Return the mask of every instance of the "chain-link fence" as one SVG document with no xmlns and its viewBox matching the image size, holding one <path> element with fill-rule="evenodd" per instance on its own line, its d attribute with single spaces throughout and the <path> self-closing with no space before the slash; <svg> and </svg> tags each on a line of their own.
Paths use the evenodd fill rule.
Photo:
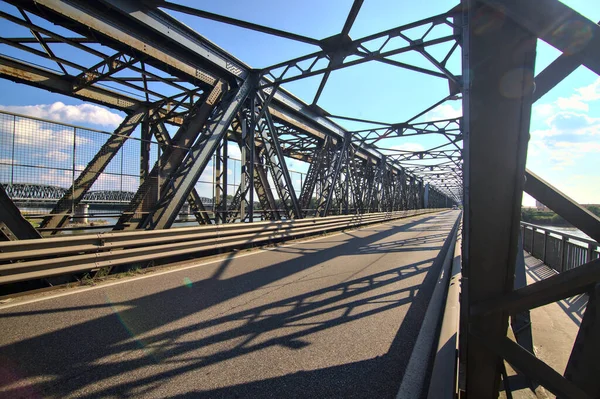
<svg viewBox="0 0 600 399">
<path fill-rule="evenodd" d="M 162 154 L 161 144 L 153 140 L 142 140 L 140 126 L 131 133 L 120 147 L 105 144 L 115 133 L 86 128 L 48 120 L 0 111 L 0 183 L 24 215 L 36 224 L 46 215 L 54 211 L 57 203 L 70 190 L 74 190 L 74 183 L 86 168 L 94 182 L 81 202 L 85 207 L 83 212 L 73 200 L 64 207 L 76 226 L 66 226 L 68 230 L 94 225 L 110 227 L 129 203 L 138 189 L 145 164 L 150 171 Z M 195 186 L 207 209 L 212 211 L 215 195 L 215 161 L 213 157 Z M 228 195 L 234 196 L 241 182 L 241 161 L 234 154 L 228 158 L 227 166 L 228 182 L 227 187 Z M 90 162 L 97 156 L 110 154 L 112 158 L 103 170 L 90 168 Z M 295 192 L 299 196 L 305 173 L 290 171 Z M 149 147 L 148 160 L 142 159 L 143 147 Z M 187 222 L 186 214 L 178 222 Z M 272 184 L 273 196 L 277 198 L 277 194 Z M 237 147 L 233 142 L 229 146 Z M 157 198 L 161 192 L 155 192 Z"/>
</svg>

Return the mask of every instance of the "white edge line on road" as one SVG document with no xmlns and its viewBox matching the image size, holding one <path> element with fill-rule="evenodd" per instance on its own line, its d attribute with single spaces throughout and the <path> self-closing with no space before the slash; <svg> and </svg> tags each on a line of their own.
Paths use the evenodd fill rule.
<svg viewBox="0 0 600 399">
<path fill-rule="evenodd" d="M 96 286 L 71 288 L 68 292 L 45 296 L 38 298 L 0 305 L 0 310 L 11 308 L 43 301 L 57 298 L 91 291 L 140 280 L 155 277 L 199 267 L 224 261 L 225 259 L 221 258 L 188 266 L 176 267 L 170 270 L 156 272 L 141 276 L 128 278 L 121 280 L 104 284 L 100 284 Z M 236 255 L 226 260 L 230 260 L 245 257 L 271 251 L 278 248 L 284 248 L 332 237 L 344 234 L 348 232 L 359 230 L 360 229 L 354 229 L 319 237 L 300 241 L 289 244 L 282 245 L 271 248 L 259 249 L 243 254 Z M 424 216 L 429 214 L 424 214 L 419 216 Z M 363 226 L 367 228 L 372 226 Z M 409 216 L 407 219 L 413 218 Z"/>
</svg>

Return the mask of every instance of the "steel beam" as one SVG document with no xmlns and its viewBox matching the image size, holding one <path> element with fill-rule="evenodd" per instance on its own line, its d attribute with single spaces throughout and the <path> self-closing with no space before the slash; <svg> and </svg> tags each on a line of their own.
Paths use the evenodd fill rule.
<svg viewBox="0 0 600 399">
<path fill-rule="evenodd" d="M 197 190 L 194 187 L 187 199 L 190 209 L 198 223 L 202 225 L 207 224 L 212 224 L 212 222 Z M 155 204 L 159 197 L 160 177 L 160 173 L 154 177 L 154 181 L 149 182 L 150 186 L 141 204 L 141 210 L 142 214 L 148 212 Z M 173 142 L 166 128 L 162 122 L 155 122 L 152 130 L 163 152 L 170 152 Z M 140 186 L 141 186 L 145 183 L 141 179 Z M 148 171 L 147 176 L 151 175 Z"/>
<path fill-rule="evenodd" d="M 202 97 L 198 100 L 172 139 L 172 145 L 165 147 L 160 158 L 153 167 L 148 177 L 139 187 L 131 202 L 119 219 L 116 229 L 125 229 L 129 230 L 138 228 L 145 223 L 144 203 L 152 203 L 153 207 L 157 206 L 155 202 L 147 197 L 155 192 L 154 185 L 158 185 L 159 201 L 168 189 L 168 183 L 181 163 L 190 151 L 192 144 L 196 141 L 212 111 L 220 99 L 224 90 L 225 83 L 218 83 L 207 98 Z M 160 140 L 166 141 L 164 131 Z"/>
<path fill-rule="evenodd" d="M 239 111 L 247 98 L 256 85 L 256 77 L 252 74 L 239 88 L 230 90 L 213 111 L 200 138 L 196 142 L 189 153 L 170 178 L 165 184 L 165 190 L 156 206 L 145 221 L 143 227 L 150 229 L 163 229 L 171 226 L 189 193 L 208 163 L 218 144 L 222 140 L 234 117 Z"/>
<path fill-rule="evenodd" d="M 169 47 L 166 43 L 155 40 L 150 34 L 143 36 L 139 30 L 132 29 L 132 25 L 123 21 L 117 11 L 108 13 L 99 9 L 105 7 L 104 2 L 93 2 L 73 0 L 37 0 L 35 1 L 18 1 L 15 5 L 25 8 L 34 13 L 39 13 L 41 9 L 54 14 L 54 20 L 74 31 L 86 36 L 91 32 L 98 36 L 103 37 L 102 41 L 131 55 L 143 55 L 147 57 L 146 62 L 160 69 L 168 69 L 197 83 L 212 85 L 216 84 L 217 78 L 209 72 L 180 55 L 174 53 L 174 49 Z M 119 4 L 112 6 L 132 14 L 140 10 L 140 3 L 125 0 L 119 0 Z"/>
<path fill-rule="evenodd" d="M 275 84 L 281 84 L 339 69 L 360 64 L 369 61 L 382 59 L 406 52 L 420 49 L 430 46 L 455 40 L 454 34 L 429 40 L 425 39 L 412 40 L 404 34 L 411 29 L 418 27 L 444 23 L 449 24 L 447 20 L 453 13 L 449 12 L 391 29 L 353 41 L 349 40 L 345 41 L 341 40 L 336 41 L 337 46 L 324 46 L 324 50 L 284 62 L 273 65 L 262 70 L 263 77 L 273 80 L 261 82 L 261 86 L 269 86 Z M 390 50 L 384 49 L 388 42 L 394 37 L 400 37 L 409 43 L 402 47 L 393 46 Z M 378 50 L 368 51 L 368 43 L 382 38 L 386 39 Z M 319 60 L 331 60 L 334 55 L 340 58 L 340 62 L 330 62 L 327 67 L 319 67 Z M 347 62 L 343 62 L 348 55 L 357 55 L 361 57 Z M 300 63 L 309 63 L 309 68 L 298 68 Z M 343 37 L 339 35 L 331 38 Z"/>
<path fill-rule="evenodd" d="M 600 398 L 600 363 L 598 360 L 600 356 L 600 284 L 596 284 L 590 291 L 586 309 L 574 344 L 573 349 L 565 370 L 565 378 L 574 383 L 584 391 L 592 398 Z"/>
<path fill-rule="evenodd" d="M 303 216 L 294 190 L 289 172 L 279 143 L 278 134 L 268 109 L 268 103 L 263 102 L 262 106 L 265 112 L 261 112 L 264 118 L 258 121 L 258 137 L 260 137 L 262 144 L 265 150 L 267 163 L 268 167 L 271 172 L 275 186 L 282 204 L 286 208 L 287 218 L 302 218 Z"/>
<path fill-rule="evenodd" d="M 592 213 L 564 194 L 532 172 L 527 170 L 525 174 L 526 179 L 524 188 L 526 192 L 561 216 L 570 223 L 582 231 L 596 241 L 600 243 L 600 219 Z"/>
<path fill-rule="evenodd" d="M 501 296 L 513 289 L 514 270 L 517 255 L 519 224 L 533 88 L 536 37 L 510 19 L 500 19 L 496 11 L 477 0 L 463 0 L 463 73 L 464 165 L 465 205 L 463 249 L 463 282 L 465 289 L 463 304 L 468 310 L 474 303 Z M 466 391 L 469 396 L 480 399 L 497 399 L 501 370 L 501 359 L 478 340 L 468 340 L 466 351 Z M 468 329 L 482 334 L 495 342 L 504 339 L 508 324 L 508 313 L 468 318 Z M 494 29 L 488 29 L 488 23 L 494 23 Z"/>
<path fill-rule="evenodd" d="M 187 14 L 228 24 L 280 37 L 318 46 L 321 42 L 319 40 L 281 30 L 260 25 L 208 12 L 194 8 L 174 3 L 159 0 L 156 5 L 162 8 L 169 9 Z"/>
<path fill-rule="evenodd" d="M 539 38 L 566 54 L 581 57 L 582 64 L 600 76 L 600 29 L 598 25 L 557 0 L 481 0 L 507 17 L 516 22 Z"/>
<path fill-rule="evenodd" d="M 0 77 L 5 78 L 18 83 L 22 83 L 60 94 L 66 95 L 86 101 L 128 112 L 136 110 L 139 106 L 139 101 L 135 100 L 112 91 L 95 87 L 90 87 L 82 89 L 73 94 L 72 81 L 60 75 L 42 68 L 8 58 L 0 55 Z"/>
<path fill-rule="evenodd" d="M 5 191 L 4 187 L 0 183 L 0 241 L 7 240 L 21 240 L 41 238 L 41 236 L 37 230 L 23 217 L 20 211 Z"/>
<path fill-rule="evenodd" d="M 306 177 L 305 178 L 301 191 L 301 195 L 299 200 L 300 206 L 304 216 L 308 215 L 308 208 L 316 186 L 322 166 L 329 144 L 330 138 L 326 137 L 324 141 L 320 143 L 318 147 L 314 150 Z"/>
<path fill-rule="evenodd" d="M 578 294 L 588 290 L 600 281 L 600 259 L 596 259 L 585 264 L 558 274 L 552 276 L 545 279 L 510 292 L 506 294 L 495 297 L 476 303 L 469 309 L 472 316 L 479 317 L 496 313 L 507 312 L 514 313 L 531 309 L 561 300 Z"/>
<path fill-rule="evenodd" d="M 351 141 L 349 134 L 340 146 L 338 146 L 333 155 L 331 163 L 327 166 L 327 170 L 321 187 L 320 197 L 317 203 L 316 213 L 320 216 L 327 216 L 331 208 L 333 195 L 344 161 L 347 156 L 349 146 Z"/>
<path fill-rule="evenodd" d="M 480 345 L 490 352 L 500 356 L 511 364 L 514 368 L 527 375 L 547 388 L 553 393 L 561 397 L 572 399 L 592 399 L 592 396 L 587 395 L 585 392 L 562 376 L 549 366 L 516 343 L 507 337 L 501 337 L 489 336 L 481 332 L 469 333 L 469 340 L 474 344 Z"/>
</svg>

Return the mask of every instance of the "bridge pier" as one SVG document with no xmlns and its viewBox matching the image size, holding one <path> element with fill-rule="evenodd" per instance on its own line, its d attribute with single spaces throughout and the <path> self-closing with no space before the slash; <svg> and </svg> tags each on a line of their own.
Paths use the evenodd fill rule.
<svg viewBox="0 0 600 399">
<path fill-rule="evenodd" d="M 181 208 L 180 213 L 180 218 L 183 220 L 191 220 L 190 215 L 191 210 L 190 209 L 190 204 L 187 202 L 185 202 Z"/>
<path fill-rule="evenodd" d="M 74 223 L 87 224 L 88 222 L 89 204 L 78 204 L 75 208 L 74 217 L 72 218 L 72 222 Z"/>
</svg>

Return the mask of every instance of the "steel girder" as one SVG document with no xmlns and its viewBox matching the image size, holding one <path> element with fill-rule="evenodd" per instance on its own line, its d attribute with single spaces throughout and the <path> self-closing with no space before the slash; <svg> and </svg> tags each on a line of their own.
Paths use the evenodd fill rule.
<svg viewBox="0 0 600 399">
<path fill-rule="evenodd" d="M 324 165 L 321 182 L 320 192 L 317 201 L 316 214 L 320 216 L 326 216 L 329 214 L 336 185 L 343 165 L 348 156 L 348 149 L 350 145 L 350 137 L 348 136 L 340 143 L 332 151 L 328 153 L 327 161 Z"/>
<path fill-rule="evenodd" d="M 304 181 L 299 201 L 300 206 L 304 216 L 307 215 L 309 206 L 316 186 L 318 182 L 324 162 L 329 150 L 331 138 L 327 135 L 322 142 L 318 143 L 311 157 L 309 168 Z"/>
<path fill-rule="evenodd" d="M 464 138 L 464 198 L 465 204 L 463 250 L 463 305 L 468 313 L 473 304 L 502 295 L 512 290 L 515 266 L 519 225 L 533 88 L 536 37 L 510 19 L 506 19 L 493 30 L 483 29 L 484 21 L 495 21 L 498 16 L 494 9 L 477 0 L 463 0 L 463 77 L 465 84 L 463 91 Z M 495 341 L 505 337 L 509 316 L 504 312 L 483 317 L 468 317 L 466 356 L 466 389 L 469 397 L 485 398 L 497 398 L 501 372 L 501 359 L 480 342 L 478 336 Z"/>
<path fill-rule="evenodd" d="M 162 123 L 185 125 L 195 110 L 192 98 L 226 82 L 232 87 L 253 74 L 249 68 L 151 4 L 129 1 L 107 0 L 95 3 L 73 0 L 9 1 L 21 11 L 22 19 L 8 13 L 5 18 L 30 30 L 45 52 L 26 46 L 28 38 L 6 38 L 5 43 L 21 50 L 57 63 L 63 71 L 62 75 L 22 62 L 3 57 L 0 61 L 0 75 L 15 80 L 129 112 L 144 108 L 148 110 L 142 122 L 142 134 L 147 138 L 151 130 L 160 142 L 166 131 Z M 262 145 L 256 154 L 244 150 L 246 156 L 265 159 L 268 169 L 275 175 L 275 189 L 288 207 L 288 217 L 302 217 L 301 207 L 295 195 L 283 155 L 304 160 L 310 159 L 310 148 L 322 140 L 350 146 L 347 132 L 323 116 L 321 112 L 310 108 L 273 84 L 262 79 L 255 84 L 261 88 L 274 86 L 268 94 L 272 99 L 261 127 L 270 134 L 268 141 L 276 145 Z M 327 193 L 318 213 L 328 214 L 332 207 L 349 213 L 351 203 L 357 211 L 382 208 L 391 209 L 395 207 L 395 198 L 403 189 L 396 190 L 393 175 L 404 172 L 392 158 L 383 175 L 372 162 L 382 157 L 375 147 L 363 142 L 348 155 L 349 146 L 333 170 L 322 178 L 321 193 Z M 356 41 L 363 62 L 371 58 L 381 62 L 394 63 L 388 56 L 410 50 L 421 53 L 440 71 L 439 76 L 457 82 L 445 68 L 446 61 L 455 49 L 455 45 L 444 60 L 438 61 L 429 56 L 426 50 L 427 45 L 453 40 L 456 35 L 429 39 L 428 33 L 419 38 L 409 37 L 407 31 L 416 26 L 430 26 L 429 31 L 439 24 L 453 27 L 448 13 Z M 142 142 L 140 169 L 141 184 L 128 212 L 119 222 L 124 225 L 131 215 L 161 212 L 155 208 L 170 209 L 160 223 L 150 222 L 151 216 L 129 226 L 152 228 L 160 224 L 167 226 L 175 208 L 166 204 L 168 188 L 152 187 L 153 171 L 149 171 L 147 146 Z M 101 59 L 97 63 L 87 66 L 57 57 L 47 43 L 63 43 Z M 255 169 L 241 187 L 251 198 L 256 188 L 263 207 L 273 202 L 254 180 L 258 178 L 268 187 L 265 171 L 254 164 L 248 170 Z M 331 68 L 350 66 L 343 63 L 347 56 L 340 49 L 345 39 L 343 34 L 336 38 L 318 42 L 331 59 Z M 397 37 L 409 43 L 407 48 L 385 49 L 383 58 L 377 57 L 376 52 L 364 46 L 367 41 L 385 37 L 389 39 Z M 70 38 L 33 23 L 26 13 L 36 14 L 81 35 L 86 38 Z M 198 194 L 192 189 L 186 196 L 199 223 L 208 223 L 209 219 Z M 104 82 L 112 82 L 141 94 L 142 99 L 127 95 L 124 90 L 111 91 L 99 86 Z M 167 96 L 149 88 L 148 82 L 160 82 L 176 90 L 177 94 Z M 440 127 L 434 123 L 410 127 L 416 132 L 427 134 Z M 344 29 L 349 29 L 362 2 L 356 1 Z M 88 43 L 100 43 L 113 49 L 114 53 L 100 52 Z M 173 162 L 165 162 L 161 174 L 174 175 Z M 363 163 L 369 171 L 356 173 L 356 163 Z M 252 211 L 252 200 L 239 205 Z M 64 66 L 80 72 L 70 77 Z M 122 77 L 125 70 L 139 75 L 131 77 Z M 443 129 L 450 137 L 457 138 L 449 127 Z M 420 71 L 436 76 L 437 72 L 416 68 Z M 178 200 L 180 193 L 169 192 L 169 196 Z M 359 190 L 358 183 L 368 188 L 367 192 Z M 180 185 L 185 192 L 191 183 Z M 106 5 L 115 11 L 107 15 Z M 377 178 L 369 180 L 366 175 L 370 173 Z M 170 177 L 160 175 L 166 181 L 172 181 Z M 285 151 L 278 142 L 286 143 Z M 150 66 L 163 72 L 151 71 Z M 171 142 L 178 143 L 176 135 Z M 160 195 L 159 203 L 154 201 Z"/>
<path fill-rule="evenodd" d="M 185 81 L 206 86 L 213 84 L 219 76 L 224 79 L 243 78 L 250 72 L 249 68 L 174 19 L 151 4 L 147 5 L 131 1 L 104 1 L 116 12 L 106 16 L 102 5 L 74 0 L 66 1 L 48 1 L 33 4 L 30 0 L 12 3 L 30 12 L 40 14 L 89 38 L 78 40 L 62 36 L 35 25 L 35 31 L 49 37 L 49 41 L 65 43 L 105 60 L 91 67 L 72 66 L 86 73 L 110 80 L 137 90 L 144 90 L 147 101 L 149 94 L 156 96 L 161 94 L 148 90 L 147 81 L 158 81 L 175 85 Z M 319 135 L 333 135 L 336 139 L 344 136 L 344 130 L 307 107 L 280 88 L 273 98 L 273 108 L 283 109 L 286 118 L 294 121 L 296 127 L 313 129 L 310 125 L 316 127 Z M 129 70 L 140 72 L 140 77 L 124 78 L 110 73 L 111 68 L 104 74 L 97 72 L 104 65 L 110 65 L 110 61 L 127 56 L 126 60 L 139 60 L 141 65 L 124 62 L 113 64 L 113 71 L 127 64 Z M 100 42 L 113 48 L 118 52 L 110 55 L 100 53 L 85 43 Z M 144 68 L 145 64 L 168 71 L 177 77 L 172 78 L 157 75 Z M 438 23 L 450 26 L 448 18 L 439 16 L 421 23 L 434 26 Z M 360 157 L 378 157 L 377 152 L 362 146 L 358 151 Z M 79 92 L 71 92 L 75 97 L 87 90 L 96 90 L 97 85 L 93 83 Z M 412 40 L 417 52 L 420 38 L 412 39 L 407 37 L 403 40 Z M 13 38 L 8 43 L 16 46 L 22 42 Z M 136 82 L 144 82 L 144 88 L 132 84 Z M 165 46 L 165 39 L 172 42 L 170 46 Z M 183 94 L 188 88 L 180 86 Z M 25 26 L 28 21 L 17 21 Z M 408 25 L 399 30 L 411 29 Z M 190 55 L 195 60 L 189 63 Z M 390 31 L 382 35 L 394 34 Z M 445 60 L 436 62 L 441 65 Z M 115 101 L 112 106 L 120 105 Z M 69 60 L 55 60 L 62 62 Z"/>
<path fill-rule="evenodd" d="M 529 194 L 560 215 L 571 224 L 581 230 L 595 241 L 600 242 L 600 219 L 595 215 L 553 187 L 531 171 L 527 170 L 525 176 L 525 183 L 524 190 Z"/>
<path fill-rule="evenodd" d="M 41 236 L 35 228 L 22 216 L 20 211 L 5 191 L 4 187 L 0 183 L 0 241 L 8 241 L 40 238 Z"/>
<path fill-rule="evenodd" d="M 426 51 L 426 47 L 442 43 L 456 41 L 454 34 L 430 39 L 426 38 L 431 29 L 419 38 L 410 37 L 409 30 L 420 26 L 431 27 L 442 24 L 454 27 L 449 18 L 455 13 L 449 12 L 372 35 L 353 41 L 346 35 L 341 34 L 322 40 L 320 44 L 323 50 L 285 62 L 273 65 L 262 70 L 262 75 L 272 81 L 264 81 L 262 85 L 267 86 L 275 84 L 282 84 L 304 78 L 321 74 L 371 61 L 379 61 L 406 68 L 422 73 L 453 80 L 458 80 L 445 69 L 444 65 L 447 58 L 433 65 L 437 68 L 444 68 L 443 73 L 409 65 L 387 58 L 410 51 L 416 51 L 432 58 Z M 370 43 L 378 39 L 384 39 L 379 47 L 370 50 Z M 402 46 L 394 44 L 392 38 L 402 38 Z M 346 60 L 351 55 L 358 56 L 358 59 L 348 61 Z M 456 49 L 455 45 L 449 55 Z M 321 65 L 326 62 L 326 67 Z"/>
<path fill-rule="evenodd" d="M 288 219 L 299 218 L 303 218 L 300 206 L 293 187 L 291 179 L 278 138 L 277 130 L 274 124 L 268 108 L 268 102 L 271 100 L 266 100 L 261 96 L 257 94 L 259 106 L 259 118 L 256 125 L 257 131 L 257 138 L 263 147 L 268 168 L 271 173 L 274 184 Z"/>
<path fill-rule="evenodd" d="M 187 199 L 188 203 L 190 206 L 190 210 L 199 224 L 213 224 L 200 196 L 194 187 Z M 163 154 L 170 152 L 173 142 L 166 128 L 162 122 L 155 122 L 151 130 L 161 147 Z M 142 214 L 148 212 L 155 204 L 158 198 L 158 191 L 160 182 L 158 180 L 154 181 L 149 181 L 149 188 L 140 205 Z M 140 187 L 144 185 L 144 181 L 140 180 Z M 150 172 L 147 173 L 147 179 L 151 176 Z M 160 170 L 157 175 L 161 175 Z M 132 207 L 130 201 L 130 209 Z"/>
<path fill-rule="evenodd" d="M 540 383 L 559 397 L 595 398 L 600 392 L 597 357 L 600 353 L 600 335 L 598 331 L 597 284 L 599 280 L 597 262 L 589 252 L 588 263 L 571 271 L 529 286 L 511 290 L 509 286 L 512 276 L 513 259 L 510 254 L 495 277 L 487 275 L 487 290 L 505 274 L 504 286 L 497 282 L 495 288 L 499 291 L 478 302 L 472 298 L 474 288 L 479 296 L 483 289 L 476 285 L 489 270 L 482 264 L 475 264 L 472 256 L 464 266 L 468 268 L 465 313 L 469 318 L 467 347 L 466 390 L 468 395 L 480 397 L 496 397 L 499 376 L 498 359 L 505 359 L 529 378 Z M 531 48 L 537 36 L 564 52 L 560 57 L 535 78 L 536 93 L 530 93 L 534 84 L 530 73 L 513 89 L 522 90 L 516 100 L 522 102 L 514 107 L 514 113 L 523 113 L 523 119 L 528 120 L 531 103 L 539 98 L 576 68 L 577 64 L 583 64 L 598 74 L 600 62 L 598 55 L 598 26 L 557 1 L 484 1 L 494 8 L 483 8 L 489 15 L 506 15 L 506 20 L 521 35 L 529 35 L 530 39 L 524 42 Z M 506 316 L 549 303 L 586 291 L 590 294 L 590 300 L 565 372 L 563 377 L 521 346 L 504 337 Z M 514 207 L 520 206 L 520 197 L 523 188 L 537 199 L 550 204 L 555 212 L 597 236 L 600 229 L 600 220 L 531 172 L 524 170 L 524 155 L 520 155 L 515 163 L 518 170 L 515 182 L 512 186 L 519 197 Z M 511 210 L 513 225 L 489 241 L 508 243 L 510 252 L 519 237 L 514 231 L 515 211 Z M 467 196 L 465 220 L 474 216 L 473 199 Z M 479 243 L 477 233 L 469 229 L 470 248 Z M 473 163 L 465 161 L 466 171 L 474 175 L 477 170 Z M 489 328 L 491 319 L 500 324 L 488 331 L 481 331 L 484 322 Z M 465 179 L 465 192 L 473 192 L 472 179 Z M 481 60 L 468 51 L 466 55 L 473 63 Z M 493 90 L 488 90 L 486 95 L 477 98 L 477 102 L 488 97 Z M 475 99 L 473 92 L 470 97 L 465 94 L 467 104 Z M 575 40 L 576 32 L 590 33 Z M 521 120 L 520 135 L 527 128 Z M 467 160 L 471 159 L 473 151 L 466 151 Z M 504 32 L 504 45 L 511 42 Z M 473 16 L 465 8 L 465 19 Z M 505 48 L 495 46 L 496 55 Z M 464 137 L 475 136 L 468 129 Z M 531 72 L 533 62 L 529 60 L 527 67 Z M 523 153 L 523 145 L 519 145 L 518 155 Z M 528 59 L 527 54 L 520 54 L 521 59 Z M 508 52 L 516 62 L 515 53 Z M 470 26 L 474 20 L 469 20 L 465 26 Z M 471 276 L 478 276 L 478 281 L 473 281 Z M 497 196 L 493 204 L 499 204 Z M 481 200 L 474 204 L 483 205 Z M 467 139 L 466 148 L 471 145 Z"/>
<path fill-rule="evenodd" d="M 272 191 L 265 167 L 270 164 L 265 160 L 268 152 L 258 137 L 259 118 L 264 116 L 264 112 L 268 112 L 267 107 L 261 107 L 261 111 L 257 113 L 257 96 L 250 96 L 247 111 L 238 123 L 238 128 L 233 131 L 241 130 L 241 134 L 236 134 L 236 140 L 240 146 L 242 158 L 242 171 L 241 181 L 231 203 L 230 208 L 228 222 L 234 222 L 238 220 L 252 222 L 254 218 L 254 191 L 257 194 L 264 218 L 268 220 L 278 220 L 282 218 Z M 273 176 L 277 171 L 271 171 Z"/>
<path fill-rule="evenodd" d="M 462 135 L 460 127 L 460 118 L 433 121 L 429 121 L 417 123 L 400 123 L 380 128 L 359 130 L 353 131 L 353 141 L 361 143 L 374 144 L 384 139 L 399 137 L 403 137 L 420 136 L 434 134 L 444 134 L 458 140 L 462 139 Z"/>
<path fill-rule="evenodd" d="M 203 96 L 198 99 L 194 107 L 176 133 L 171 141 L 172 146 L 166 146 L 160 158 L 153 167 L 148 176 L 140 185 L 132 201 L 117 223 L 117 229 L 134 229 L 140 227 L 144 222 L 148 208 L 156 206 L 154 198 L 158 197 L 158 202 L 168 187 L 168 183 L 181 163 L 191 150 L 192 145 L 201 133 L 202 129 L 214 108 L 219 101 L 225 89 L 225 84 L 221 83 L 215 86 L 208 97 Z M 166 132 L 159 126 L 155 129 L 161 143 L 165 145 L 168 140 Z"/>
<path fill-rule="evenodd" d="M 164 184 L 165 191 L 161 193 L 161 198 L 145 220 L 142 227 L 152 229 L 169 228 L 174 221 L 181 207 L 221 141 L 226 137 L 226 132 L 236 114 L 239 112 L 245 101 L 257 84 L 256 76 L 251 75 L 237 88 L 231 88 L 223 97 L 212 112 L 201 135 L 196 141 L 183 161 Z"/>
</svg>

